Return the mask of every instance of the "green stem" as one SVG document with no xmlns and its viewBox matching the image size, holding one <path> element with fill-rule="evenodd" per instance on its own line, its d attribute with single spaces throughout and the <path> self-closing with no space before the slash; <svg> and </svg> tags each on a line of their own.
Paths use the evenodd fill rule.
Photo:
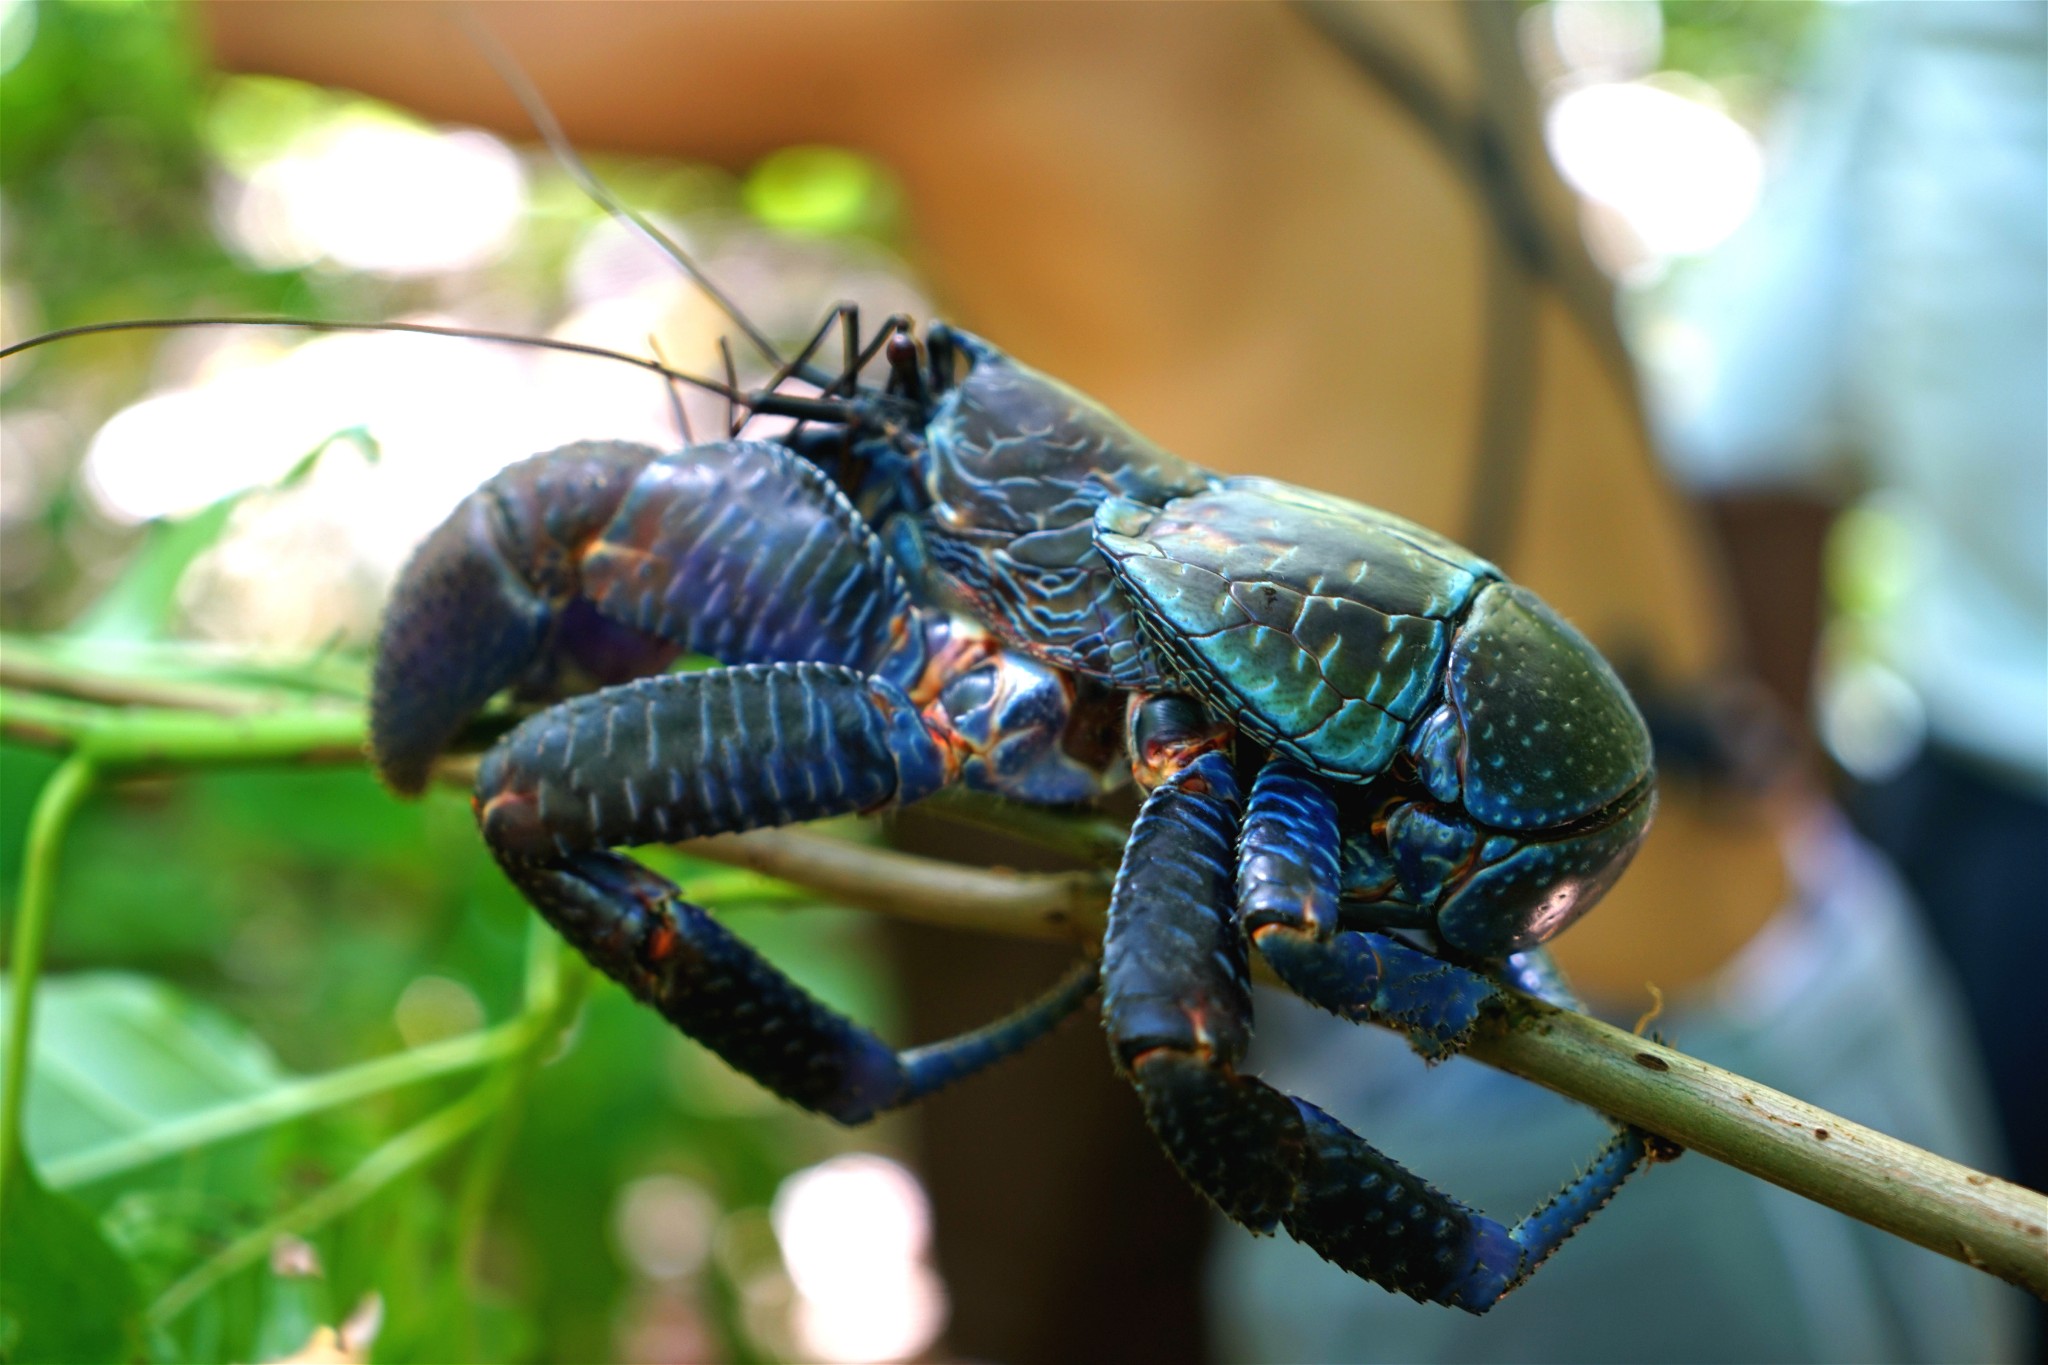
<svg viewBox="0 0 2048 1365">
<path fill-rule="evenodd" d="M 503 1101 L 503 1083 L 489 1080 L 462 1098 L 381 1145 L 346 1175 L 299 1204 L 248 1232 L 169 1287 L 147 1311 L 146 1319 L 151 1328 L 161 1328 L 227 1278 L 261 1261 L 279 1236 L 303 1236 L 361 1204 L 371 1196 L 445 1152 L 491 1116 Z"/>
<path fill-rule="evenodd" d="M 505 1100 L 492 1126 L 485 1132 L 465 1170 L 457 1198 L 454 1243 L 459 1277 L 472 1283 L 477 1273 L 486 1221 L 535 1072 L 543 1063 L 579 1007 L 590 975 L 579 960 L 571 960 L 562 950 L 560 939 L 536 916 L 529 931 L 525 1002 L 521 1019 L 529 1028 L 526 1045 L 505 1058 L 493 1078 L 504 1087 Z"/>
<path fill-rule="evenodd" d="M 53 898 L 58 859 L 65 830 L 94 785 L 97 771 L 93 759 L 77 752 L 62 763 L 41 790 L 30 820 L 10 955 L 11 1016 L 6 1051 L 4 1076 L 0 1076 L 0 1211 L 4 1211 L 6 1182 L 15 1162 L 26 1159 L 21 1134 L 31 1046 L 35 996 L 40 969 L 44 936 Z"/>
<path fill-rule="evenodd" d="M 158 1124 L 150 1130 L 52 1161 L 43 1172 L 51 1188 L 73 1188 L 150 1165 L 163 1159 L 342 1106 L 372 1095 L 480 1067 L 520 1053 L 533 1039 L 536 1021 L 523 1016 L 491 1028 L 429 1044 L 297 1082 Z"/>
<path fill-rule="evenodd" d="M 159 705 L 237 713 L 274 709 L 323 697 L 360 706 L 367 690 L 367 667 L 362 659 L 330 654 L 309 658 L 301 651 L 268 651 L 187 641 L 94 639 L 0 632 L 0 686 L 25 688 L 120 705 Z"/>
<path fill-rule="evenodd" d="M 304 707 L 237 715 L 152 707 L 116 708 L 36 693 L 0 691 L 0 734 L 26 744 L 71 749 L 109 768 L 185 767 L 224 764 L 362 762 L 366 720 L 358 708 Z"/>
</svg>

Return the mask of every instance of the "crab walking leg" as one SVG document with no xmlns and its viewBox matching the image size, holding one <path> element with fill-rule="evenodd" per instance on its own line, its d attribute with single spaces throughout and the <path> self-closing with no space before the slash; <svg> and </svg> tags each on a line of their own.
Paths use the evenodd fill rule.
<svg viewBox="0 0 2048 1365">
<path fill-rule="evenodd" d="M 1608 1198 L 1643 1156 L 1639 1140 L 1624 1135 L 1563 1194 L 1512 1230 L 1434 1189 L 1316 1107 L 1236 1072 L 1250 1034 L 1251 1006 L 1243 941 L 1230 908 L 1235 892 L 1232 861 L 1241 801 L 1227 758 L 1215 753 L 1196 760 L 1156 788 L 1141 812 L 1113 895 L 1104 968 L 1105 1014 L 1115 1056 L 1138 1090 L 1148 1121 L 1183 1174 L 1230 1217 L 1259 1233 L 1280 1227 L 1343 1269 L 1413 1297 L 1484 1313 Z"/>
<path fill-rule="evenodd" d="M 1380 934 L 1338 930 L 1339 841 L 1336 806 L 1322 784 L 1300 766 L 1281 757 L 1268 761 L 1255 781 L 1244 824 L 1237 877 L 1238 912 L 1248 937 L 1293 992 L 1327 1011 L 1349 1019 L 1385 1021 L 1401 1027 L 1424 1056 L 1437 1058 L 1459 1050 L 1483 1010 L 1503 999 L 1497 987 L 1483 977 Z"/>
<path fill-rule="evenodd" d="M 1340 1017 L 1388 1021 L 1403 1027 L 1418 1050 L 1431 1058 L 1462 1046 L 1480 1012 L 1501 999 L 1496 985 L 1481 976 L 1381 935 L 1335 929 L 1338 877 L 1335 808 L 1324 788 L 1298 765 L 1278 757 L 1264 766 L 1255 782 L 1241 836 L 1238 888 L 1239 917 L 1254 945 L 1295 993 Z M 1621 1129 L 1583 1174 L 1509 1233 L 1525 1258 L 1515 1282 L 1525 1277 L 1609 1199 L 1645 1158 L 1644 1139 L 1634 1130 Z M 1548 950 L 1538 949 L 1512 957 L 1501 973 L 1512 985 L 1571 996 Z"/>
<path fill-rule="evenodd" d="M 1337 810 L 1326 789 L 1298 764 L 1278 756 L 1265 764 L 1253 786 L 1240 846 L 1239 907 L 1245 930 L 1275 972 L 1301 997 L 1341 1017 L 1399 1024 L 1420 1052 L 1434 1059 L 1459 1049 L 1481 1011 L 1502 998 L 1495 986 L 1477 974 L 1412 949 L 1386 935 L 1339 930 Z M 1494 980 L 1564 1009 L 1584 1009 L 1547 945 L 1510 954 L 1492 974 Z"/>
<path fill-rule="evenodd" d="M 1586 1011 L 1586 1004 L 1576 991 L 1547 945 L 1538 946 L 1508 955 L 1496 973 L 1497 979 L 1509 986 L 1561 1009 L 1582 1013 Z"/>
<path fill-rule="evenodd" d="M 796 1104 L 852 1125 L 973 1073 L 1040 1038 L 1094 992 L 1096 967 L 1084 963 L 1038 1001 L 981 1031 L 903 1053 L 816 1001 L 663 878 L 606 848 L 610 845 L 681 839 L 880 808 L 925 797 L 951 779 L 947 756 L 901 690 L 888 681 L 835 665 L 781 663 L 650 678 L 572 700 L 528 719 L 490 752 L 479 770 L 475 798 L 480 825 L 506 873 L 557 930 L 595 965 L 739 1070 Z"/>
</svg>

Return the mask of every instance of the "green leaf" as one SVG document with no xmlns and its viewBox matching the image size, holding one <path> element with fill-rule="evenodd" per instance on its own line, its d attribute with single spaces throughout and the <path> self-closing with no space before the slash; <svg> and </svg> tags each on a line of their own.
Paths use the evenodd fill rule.
<svg viewBox="0 0 2048 1365">
<path fill-rule="evenodd" d="M 16 1365 L 38 1362 L 110 1362 L 139 1359 L 143 1354 L 139 1295 L 130 1266 L 110 1246 L 92 1215 L 74 1200 L 46 1189 L 27 1164 L 19 1161 L 6 1177 L 7 1203 L 0 1239 L 7 1251 L 0 1259 L 0 1359 Z"/>
<path fill-rule="evenodd" d="M 159 981 L 122 973 L 91 973 L 45 980 L 39 989 L 26 1110 L 26 1145 L 41 1167 L 200 1110 L 261 1093 L 289 1077 L 265 1045 L 233 1021 Z"/>
<path fill-rule="evenodd" d="M 154 519 L 147 527 L 140 548 L 119 577 L 79 621 L 70 634 L 88 640 L 155 640 L 165 635 L 173 620 L 178 584 L 195 561 L 219 540 L 236 508 L 253 493 L 293 488 L 308 479 L 322 457 L 335 445 L 351 446 L 370 464 L 380 459 L 381 449 L 366 428 L 357 425 L 333 433 L 304 454 L 281 478 L 266 486 L 247 489 L 225 496 L 187 517 Z"/>
<path fill-rule="evenodd" d="M 177 585 L 187 568 L 219 538 L 238 499 L 230 497 L 219 500 L 189 517 L 152 521 L 146 529 L 141 546 L 113 585 L 78 622 L 73 633 L 91 639 L 153 639 L 165 633 L 175 607 Z"/>
</svg>

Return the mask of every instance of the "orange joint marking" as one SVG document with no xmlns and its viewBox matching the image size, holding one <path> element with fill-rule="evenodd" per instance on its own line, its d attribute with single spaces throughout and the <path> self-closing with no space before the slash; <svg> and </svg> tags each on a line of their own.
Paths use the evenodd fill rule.
<svg viewBox="0 0 2048 1365">
<path fill-rule="evenodd" d="M 977 753 L 973 745 L 955 728 L 939 703 L 935 699 L 921 710 L 920 717 L 928 734 L 940 749 L 945 766 L 946 780 L 949 785 L 957 781 L 963 764 Z"/>
<path fill-rule="evenodd" d="M 1143 753 L 1134 757 L 1131 766 L 1133 778 L 1141 789 L 1147 792 L 1172 778 L 1207 753 L 1225 749 L 1234 737 L 1235 731 L 1229 727 L 1221 727 L 1200 738 L 1175 742 L 1157 742 L 1145 745 Z M 1206 793 L 1209 785 L 1198 780 L 1186 785 L 1185 790 Z"/>
<path fill-rule="evenodd" d="M 486 802 L 473 795 L 471 802 L 473 812 L 479 824 L 485 824 L 500 808 L 509 804 L 522 803 L 530 803 L 532 798 L 530 793 L 516 790 L 505 790 L 494 795 Z"/>
<path fill-rule="evenodd" d="M 992 636 L 977 626 L 955 619 L 951 624 L 945 643 L 929 657 L 923 670 L 908 692 L 912 700 L 922 708 L 934 702 L 949 681 L 974 669 L 1000 651 L 1000 645 Z"/>
<path fill-rule="evenodd" d="M 915 612 L 906 612 L 892 620 L 890 627 L 889 644 L 888 652 L 892 655 L 903 647 L 910 637 L 912 630 L 919 628 Z M 921 686 L 923 680 L 922 674 L 918 681 Z M 929 664 L 926 671 L 929 672 Z"/>
<path fill-rule="evenodd" d="M 673 927 L 665 922 L 656 927 L 650 936 L 646 946 L 646 957 L 650 963 L 658 965 L 664 962 L 673 952 L 677 943 L 678 935 Z"/>
<path fill-rule="evenodd" d="M 1161 1057 L 1186 1057 L 1192 1055 L 1178 1048 L 1162 1045 L 1148 1048 L 1134 1056 L 1128 1064 L 1130 1071 L 1134 1074 L 1144 1068 L 1148 1062 Z"/>
<path fill-rule="evenodd" d="M 575 576 L 578 591 L 582 591 L 585 576 L 609 577 L 615 581 L 643 584 L 658 571 L 660 557 L 651 551 L 627 542 L 611 541 L 593 537 L 577 549 L 574 556 Z"/>
</svg>

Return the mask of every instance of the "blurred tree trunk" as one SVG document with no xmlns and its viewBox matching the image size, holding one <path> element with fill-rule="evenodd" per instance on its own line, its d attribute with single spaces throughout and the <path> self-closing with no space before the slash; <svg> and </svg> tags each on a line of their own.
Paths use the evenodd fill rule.
<svg viewBox="0 0 2048 1365">
<path fill-rule="evenodd" d="M 1210 1210 L 1176 1174 L 1143 1121 L 1134 1091 L 1115 1075 L 1092 1007 L 1050 1039 L 988 1074 L 927 1101 L 912 1111 L 921 1170 L 934 1199 L 938 1261 L 954 1302 L 947 1343 L 956 1356 L 1025 1365 L 1093 1359 L 1187 1363 L 1209 1359 L 1200 1281 L 1211 1228 Z M 923 1040 L 973 1028 L 1041 990 L 1073 960 L 1070 949 L 889 920 L 885 932 L 902 984 L 907 1037 Z M 1033 870 L 1059 867 L 1042 849 L 980 835 L 964 838 L 958 828 L 911 814 L 897 823 L 897 846 L 922 853 Z"/>
</svg>

